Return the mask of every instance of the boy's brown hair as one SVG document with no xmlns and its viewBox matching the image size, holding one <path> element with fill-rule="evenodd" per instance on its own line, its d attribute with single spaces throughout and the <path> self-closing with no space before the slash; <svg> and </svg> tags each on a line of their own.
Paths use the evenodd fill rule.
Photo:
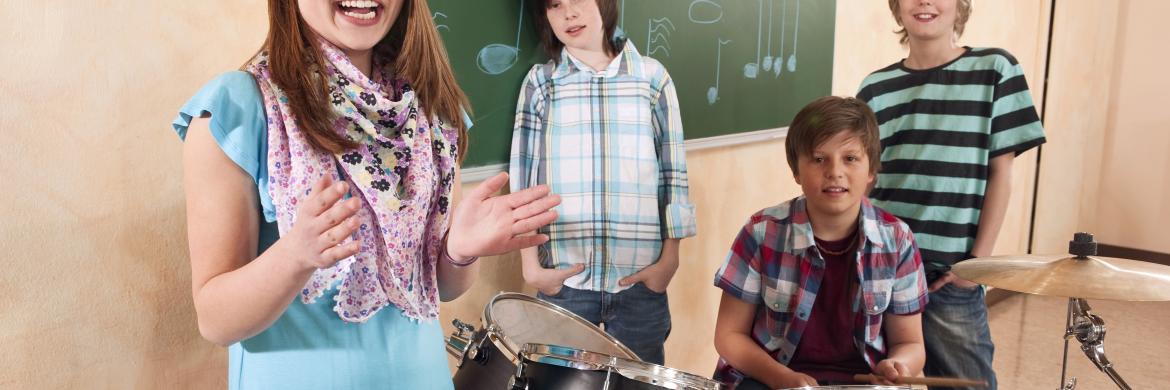
<svg viewBox="0 0 1170 390">
<path fill-rule="evenodd" d="M 955 37 L 961 37 L 964 31 L 966 22 L 968 21 L 972 11 L 972 4 L 973 0 L 957 0 L 956 5 L 956 18 L 954 26 Z M 896 21 L 901 29 L 894 32 L 901 35 L 900 43 L 904 45 L 908 43 L 909 39 L 909 35 L 899 18 L 900 10 L 899 0 L 888 0 L 889 7 Z"/>
<path fill-rule="evenodd" d="M 809 103 L 797 113 L 789 127 L 785 143 L 786 158 L 794 174 L 798 174 L 798 162 L 800 156 L 811 156 L 817 147 L 840 133 L 845 132 L 857 139 L 864 148 L 870 163 L 870 173 L 876 174 L 879 170 L 881 146 L 879 129 L 874 112 L 864 101 L 851 97 L 826 96 Z"/>
<path fill-rule="evenodd" d="M 559 63 L 564 44 L 557 38 L 549 23 L 547 16 L 548 5 L 554 0 L 527 0 L 533 18 L 537 34 L 540 39 L 542 48 L 546 55 L 556 63 Z M 597 4 L 603 23 L 603 45 L 608 55 L 614 56 L 621 51 L 621 44 L 615 41 L 614 37 L 619 17 L 619 12 L 616 0 L 595 0 Z"/>
</svg>

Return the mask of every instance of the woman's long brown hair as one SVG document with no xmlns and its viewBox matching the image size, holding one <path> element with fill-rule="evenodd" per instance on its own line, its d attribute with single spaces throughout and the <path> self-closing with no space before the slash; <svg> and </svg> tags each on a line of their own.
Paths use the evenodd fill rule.
<svg viewBox="0 0 1170 390">
<path fill-rule="evenodd" d="M 308 136 L 308 142 L 319 150 L 335 153 L 357 147 L 357 143 L 334 131 L 332 125 L 334 118 L 329 106 L 327 78 L 317 75 L 318 69 L 324 69 L 323 59 L 316 45 L 314 34 L 299 13 L 296 0 L 269 0 L 269 32 L 261 51 L 267 51 L 272 79 L 288 96 L 291 112 Z M 436 116 L 449 126 L 455 126 L 458 130 L 457 158 L 461 163 L 466 154 L 467 130 L 463 117 L 464 111 L 470 115 L 471 109 L 467 97 L 457 84 L 444 46 L 432 19 L 427 0 L 405 0 L 402 9 L 389 32 L 374 48 L 375 53 L 393 58 L 394 73 L 406 79 L 411 85 L 427 114 L 432 117 Z"/>
</svg>

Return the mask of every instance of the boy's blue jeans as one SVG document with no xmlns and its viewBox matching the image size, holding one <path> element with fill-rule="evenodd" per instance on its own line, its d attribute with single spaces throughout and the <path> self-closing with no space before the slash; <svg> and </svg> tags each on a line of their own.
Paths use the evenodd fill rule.
<svg viewBox="0 0 1170 390">
<path fill-rule="evenodd" d="M 538 297 L 572 312 L 584 318 L 595 325 L 604 323 L 606 332 L 612 335 L 646 362 L 663 365 L 664 359 L 664 342 L 671 329 L 670 313 L 666 294 L 654 292 L 640 282 L 616 294 L 605 292 L 573 289 L 565 286 L 552 297 L 539 292 Z"/>
<path fill-rule="evenodd" d="M 988 389 L 995 390 L 997 386 L 996 378 L 992 366 L 994 346 L 991 340 L 984 289 L 980 286 L 969 289 L 948 284 L 929 295 L 929 301 L 922 316 L 923 331 L 926 353 L 925 376 L 961 377 L 987 381 L 989 385 Z M 950 388 L 931 387 L 932 390 Z"/>
</svg>

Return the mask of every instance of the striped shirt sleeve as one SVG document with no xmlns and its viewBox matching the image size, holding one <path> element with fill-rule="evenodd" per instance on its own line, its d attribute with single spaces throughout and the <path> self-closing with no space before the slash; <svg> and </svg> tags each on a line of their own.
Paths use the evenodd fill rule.
<svg viewBox="0 0 1170 390">
<path fill-rule="evenodd" d="M 1045 142 L 1043 127 L 1038 115 L 1021 66 L 1009 53 L 1003 51 L 997 61 L 997 67 L 1001 77 L 994 89 L 994 98 L 992 106 L 992 114 L 989 156 L 993 157 L 1007 153 L 1014 153 L 1018 155 Z"/>
<path fill-rule="evenodd" d="M 658 95 L 652 108 L 653 124 L 658 143 L 660 177 L 659 184 L 659 204 L 663 239 L 674 239 L 694 236 L 697 232 L 696 221 L 694 214 L 694 205 L 689 202 L 689 187 L 685 157 L 683 129 L 675 87 L 671 78 L 663 69 L 662 87 L 658 91 Z"/>
</svg>

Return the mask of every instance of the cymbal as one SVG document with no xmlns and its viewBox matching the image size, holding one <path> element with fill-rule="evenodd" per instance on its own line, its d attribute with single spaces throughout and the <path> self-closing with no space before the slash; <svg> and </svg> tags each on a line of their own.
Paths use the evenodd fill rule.
<svg viewBox="0 0 1170 390">
<path fill-rule="evenodd" d="M 1170 266 L 1119 258 L 1092 256 L 1081 258 L 1066 255 L 1013 255 L 976 258 L 959 262 L 953 266 L 952 271 L 961 278 L 998 288 L 1031 294 L 1077 298 L 1125 301 L 1170 301 Z"/>
</svg>

